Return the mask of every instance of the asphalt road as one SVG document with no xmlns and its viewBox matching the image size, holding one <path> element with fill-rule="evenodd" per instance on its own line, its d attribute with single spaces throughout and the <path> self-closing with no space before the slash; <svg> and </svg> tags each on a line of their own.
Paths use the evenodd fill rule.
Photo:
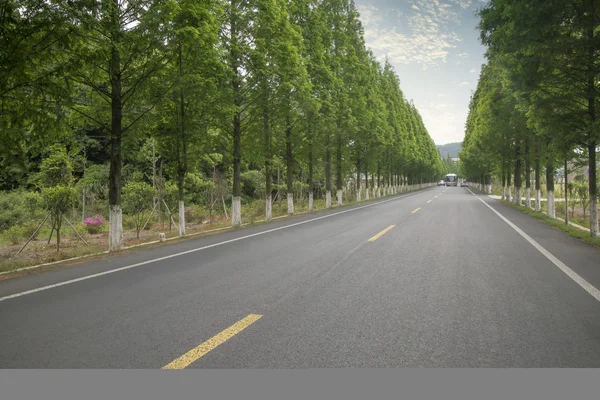
<svg viewBox="0 0 600 400">
<path fill-rule="evenodd" d="M 304 216 L 197 239 L 0 282 L 0 368 L 256 368 L 377 367 L 600 367 L 600 303 L 592 292 L 600 287 L 600 251 L 486 196 L 475 196 L 467 188 L 434 188 L 357 206 Z M 587 291 L 481 201 L 491 206 L 589 286 Z"/>
</svg>

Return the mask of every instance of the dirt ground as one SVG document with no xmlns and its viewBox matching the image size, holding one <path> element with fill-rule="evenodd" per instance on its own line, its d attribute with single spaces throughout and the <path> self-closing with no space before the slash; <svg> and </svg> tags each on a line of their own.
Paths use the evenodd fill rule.
<svg viewBox="0 0 600 400">
<path fill-rule="evenodd" d="M 20 254 L 18 253 L 25 243 L 0 245 L 0 272 L 37 264 L 51 262 L 106 251 L 108 246 L 108 233 L 91 234 L 85 233 L 81 236 L 89 243 L 85 245 L 69 227 L 64 227 L 61 231 L 61 238 L 60 253 L 56 252 L 56 234 L 49 243 L 47 238 L 40 236 L 30 242 Z M 170 232 L 168 223 L 164 223 L 164 229 L 159 222 L 147 229 L 140 232 L 138 239 L 135 230 L 127 230 L 123 232 L 125 247 L 159 240 L 159 232 L 165 233 L 167 237 L 176 237 L 178 233 L 177 228 L 173 225 Z M 211 225 L 206 220 L 202 223 L 186 224 L 186 234 L 201 232 L 228 226 L 229 222 L 223 216 L 214 217 Z"/>
</svg>

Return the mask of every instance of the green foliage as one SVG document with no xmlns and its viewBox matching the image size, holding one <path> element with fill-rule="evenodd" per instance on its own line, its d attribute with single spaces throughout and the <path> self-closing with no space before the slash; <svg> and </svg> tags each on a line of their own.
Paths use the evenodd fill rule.
<svg viewBox="0 0 600 400">
<path fill-rule="evenodd" d="M 23 191 L 11 191 L 9 192 L 2 192 L 0 196 L 0 232 L 8 229 L 14 225 L 25 220 L 27 213 L 26 209 L 23 204 Z"/>
<path fill-rule="evenodd" d="M 480 27 L 482 43 L 487 46 L 488 64 L 483 68 L 476 92 L 472 98 L 461 159 L 465 159 L 465 170 L 472 176 L 494 172 L 509 180 L 513 166 L 515 181 L 519 184 L 521 176 L 520 164 L 524 161 L 545 167 L 547 190 L 554 190 L 553 177 L 557 164 L 587 156 L 590 176 L 586 195 L 580 193 L 582 199 L 588 197 L 593 204 L 597 199 L 597 171 L 596 152 L 600 139 L 597 111 L 600 98 L 600 63 L 594 52 L 597 47 L 600 10 L 592 1 L 533 0 L 524 5 L 522 0 L 491 0 L 480 12 Z M 598 221 L 596 215 L 590 222 L 592 236 L 598 236 Z"/>
<path fill-rule="evenodd" d="M 42 189 L 42 197 L 44 204 L 46 210 L 50 211 L 55 218 L 60 220 L 60 215 L 70 210 L 72 203 L 75 199 L 76 193 L 72 187 L 57 185 L 58 186 L 49 187 Z"/>
<path fill-rule="evenodd" d="M 13 244 L 19 244 L 24 239 L 26 235 L 25 231 L 23 227 L 19 225 L 14 225 L 8 229 L 3 232 L 3 236 L 9 241 Z"/>
<path fill-rule="evenodd" d="M 55 145 L 50 148 L 49 155 L 41 161 L 40 172 L 34 176 L 34 181 L 40 188 L 47 188 L 57 186 L 70 186 L 73 181 L 73 168 L 70 160 L 64 147 L 60 145 Z"/>
<path fill-rule="evenodd" d="M 212 181 L 201 174 L 197 173 L 188 173 L 185 178 L 184 183 L 184 188 L 186 195 L 185 202 L 199 205 L 204 203 L 208 192 L 212 189 L 214 185 Z"/>
<path fill-rule="evenodd" d="M 28 192 L 24 194 L 23 199 L 24 205 L 27 212 L 30 216 L 34 216 L 39 207 L 42 206 L 42 202 L 43 200 L 41 194 L 37 192 Z"/>
<path fill-rule="evenodd" d="M 139 227 L 152 204 L 153 190 L 141 182 L 153 182 L 175 214 L 179 200 L 221 212 L 223 202 L 230 204 L 232 194 L 243 195 L 245 205 L 264 196 L 265 192 L 294 193 L 295 199 L 306 198 L 309 191 L 320 197 L 335 184 L 341 189 L 359 174 L 375 175 L 380 184 L 397 184 L 400 177 L 416 181 L 436 178 L 446 169 L 416 107 L 405 98 L 391 62 L 381 63 L 367 47 L 357 8 L 352 0 L 201 0 L 135 0 L 124 2 L 38 2 L 7 0 L 2 15 L 2 38 L 0 56 L 0 95 L 4 112 L 0 113 L 0 187 L 25 188 L 25 176 L 31 176 L 31 183 L 44 191 L 45 208 L 53 210 L 53 224 L 60 224 L 60 212 L 66 212 L 70 188 L 74 184 L 78 195 L 69 206 L 85 207 L 85 217 L 123 201 L 124 222 Z M 0 208 L 0 229 L 5 229 L 38 209 L 33 194 L 18 206 Z"/>
<path fill-rule="evenodd" d="M 152 186 L 145 182 L 129 182 L 123 189 L 123 209 L 133 220 L 135 225 L 137 238 L 145 220 L 144 218 L 147 212 L 152 209 L 153 202 L 153 198 L 156 192 Z"/>
<path fill-rule="evenodd" d="M 249 170 L 242 173 L 241 177 L 242 183 L 242 193 L 246 196 L 250 198 L 258 198 L 264 191 L 264 175 L 261 171 L 253 170 Z"/>
</svg>

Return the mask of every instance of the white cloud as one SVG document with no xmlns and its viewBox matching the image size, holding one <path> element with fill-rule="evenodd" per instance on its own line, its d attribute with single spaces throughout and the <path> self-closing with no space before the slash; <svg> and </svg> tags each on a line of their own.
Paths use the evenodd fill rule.
<svg viewBox="0 0 600 400">
<path fill-rule="evenodd" d="M 464 81 L 466 82 L 461 82 L 460 85 L 461 86 L 471 85 L 469 84 L 471 83 Z"/>
<path fill-rule="evenodd" d="M 470 70 L 469 73 L 477 73 L 477 69 L 475 68 L 474 68 Z"/>
<path fill-rule="evenodd" d="M 463 52 L 464 53 L 460 53 L 459 52 L 458 57 L 463 58 L 467 58 L 468 56 L 468 54 Z"/>
<path fill-rule="evenodd" d="M 414 0 L 413 8 L 414 12 L 407 20 L 410 33 L 402 33 L 394 26 L 386 26 L 382 24 L 384 15 L 388 14 L 390 10 L 381 10 L 372 5 L 359 5 L 360 18 L 363 24 L 367 45 L 380 57 L 387 55 L 392 62 L 403 64 L 417 63 L 424 69 L 430 66 L 446 63 L 448 54 L 451 49 L 456 47 L 456 43 L 461 41 L 460 37 L 450 29 L 450 25 L 459 22 L 458 15 L 452 10 L 448 4 L 443 4 L 435 0 Z"/>
</svg>

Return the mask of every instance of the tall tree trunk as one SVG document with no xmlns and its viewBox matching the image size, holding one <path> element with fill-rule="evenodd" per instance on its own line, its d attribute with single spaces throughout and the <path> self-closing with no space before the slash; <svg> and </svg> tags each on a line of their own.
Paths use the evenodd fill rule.
<svg viewBox="0 0 600 400">
<path fill-rule="evenodd" d="M 507 190 L 507 201 L 512 201 L 512 192 L 511 175 L 510 168 L 511 167 L 507 168 L 506 178 Z"/>
<path fill-rule="evenodd" d="M 286 117 L 286 177 L 287 189 L 288 211 L 288 215 L 294 215 L 293 189 L 293 163 L 292 140 L 292 130 L 290 118 L 289 113 Z"/>
<path fill-rule="evenodd" d="M 599 237 L 598 204 L 597 172 L 596 157 L 596 151 L 597 143 L 593 141 L 588 147 L 589 167 L 589 181 L 590 203 L 590 233 L 592 237 Z"/>
<path fill-rule="evenodd" d="M 184 90 L 182 85 L 180 85 L 180 125 L 182 152 L 179 158 L 178 183 L 178 198 L 179 202 L 178 206 L 179 218 L 179 236 L 185 236 L 185 217 L 184 194 L 184 182 L 187 171 L 187 144 L 185 118 L 186 116 L 185 111 Z M 179 69 L 180 77 L 183 77 L 184 73 L 183 67 L 182 48 L 181 43 L 179 46 Z"/>
<path fill-rule="evenodd" d="M 342 136 L 341 131 L 338 130 L 337 135 L 336 158 L 336 179 L 337 195 L 337 199 L 338 205 L 342 205 L 343 201 L 342 196 L 343 187 L 342 168 Z"/>
<path fill-rule="evenodd" d="M 365 167 L 365 192 L 366 200 L 368 200 L 370 199 L 369 190 L 369 183 L 368 168 L 368 164 L 366 164 Z"/>
<path fill-rule="evenodd" d="M 356 201 L 359 202 L 361 201 L 361 178 L 360 163 L 360 159 L 357 155 L 356 166 L 357 177 L 356 186 Z"/>
<path fill-rule="evenodd" d="M 598 93 L 596 88 L 597 76 L 597 47 L 595 33 L 597 28 L 596 13 L 596 6 L 595 1 L 591 1 L 591 17 L 590 26 L 588 30 L 589 42 L 588 50 L 589 54 L 588 67 L 588 111 L 592 128 L 591 127 L 588 136 L 588 156 L 589 182 L 588 186 L 590 199 L 590 235 L 593 237 L 599 237 L 598 204 L 597 172 L 596 153 L 597 141 L 593 139 L 596 128 L 595 125 L 595 103 Z"/>
<path fill-rule="evenodd" d="M 535 177 L 534 175 L 535 183 L 536 196 L 535 201 L 535 211 L 540 212 L 541 210 L 541 184 L 540 180 L 541 176 L 541 163 L 539 158 L 539 154 L 538 154 L 535 161 Z"/>
<path fill-rule="evenodd" d="M 565 212 L 565 224 L 567 225 L 569 224 L 568 205 L 568 162 L 567 158 L 565 158 L 564 163 L 564 190 Z"/>
<path fill-rule="evenodd" d="M 313 211 L 314 205 L 314 197 L 313 191 L 314 193 L 313 184 L 313 149 L 312 136 L 310 136 L 310 130 L 309 132 L 309 141 L 308 164 L 309 171 L 308 182 L 308 186 L 309 194 L 308 192 L 309 200 L 309 212 Z"/>
<path fill-rule="evenodd" d="M 546 162 L 546 176 L 547 184 L 546 182 L 547 192 L 547 215 L 551 217 L 551 218 L 555 218 L 555 213 L 554 190 L 554 164 L 552 159 L 552 155 L 548 154 Z"/>
<path fill-rule="evenodd" d="M 527 138 L 525 145 L 525 172 L 526 194 L 526 208 L 531 208 L 531 175 L 530 177 L 531 171 L 530 149 L 529 146 L 529 138 Z"/>
<path fill-rule="evenodd" d="M 381 191 L 380 193 L 381 183 L 381 164 L 379 159 L 377 162 L 377 194 L 376 196 L 377 198 L 381 197 Z"/>
<path fill-rule="evenodd" d="M 522 202 L 521 198 L 522 196 L 522 186 L 521 165 L 522 161 L 520 151 L 520 147 L 518 144 L 515 148 L 515 154 L 516 154 L 514 178 L 515 182 L 515 192 L 514 203 L 521 206 Z"/>
<path fill-rule="evenodd" d="M 501 198 L 502 200 L 506 200 L 506 171 L 505 164 L 503 161 L 502 166 L 501 173 L 502 179 L 501 177 L 502 183 L 502 194 Z"/>
<path fill-rule="evenodd" d="M 331 156 L 330 145 L 331 143 L 330 136 L 328 133 L 327 137 L 326 156 L 325 174 L 326 172 L 326 208 L 330 208 L 332 204 L 331 203 L 332 186 L 331 165 Z"/>
<path fill-rule="evenodd" d="M 230 49 L 230 64 L 232 75 L 231 85 L 233 92 L 234 109 L 233 122 L 233 180 L 232 203 L 232 226 L 237 227 L 241 225 L 241 137 L 242 133 L 241 126 L 241 109 L 243 101 L 243 97 L 241 87 L 241 78 L 239 68 L 240 58 L 237 34 L 237 28 L 238 16 L 236 10 L 232 10 L 230 25 L 231 44 Z"/>
<path fill-rule="evenodd" d="M 111 56 L 108 68 L 109 72 L 111 89 L 111 144 L 110 159 L 109 182 L 109 251 L 118 251 L 122 249 L 124 245 L 122 223 L 121 192 L 121 179 L 122 157 L 121 149 L 123 109 L 122 98 L 121 64 L 120 43 L 122 39 L 121 22 L 119 12 L 119 0 L 112 0 L 113 6 L 111 10 L 112 40 Z"/>
<path fill-rule="evenodd" d="M 271 144 L 271 135 L 270 130 L 269 111 L 266 105 L 263 110 L 263 127 L 265 150 L 265 220 L 272 220 L 272 171 L 271 167 L 272 163 Z"/>
</svg>

